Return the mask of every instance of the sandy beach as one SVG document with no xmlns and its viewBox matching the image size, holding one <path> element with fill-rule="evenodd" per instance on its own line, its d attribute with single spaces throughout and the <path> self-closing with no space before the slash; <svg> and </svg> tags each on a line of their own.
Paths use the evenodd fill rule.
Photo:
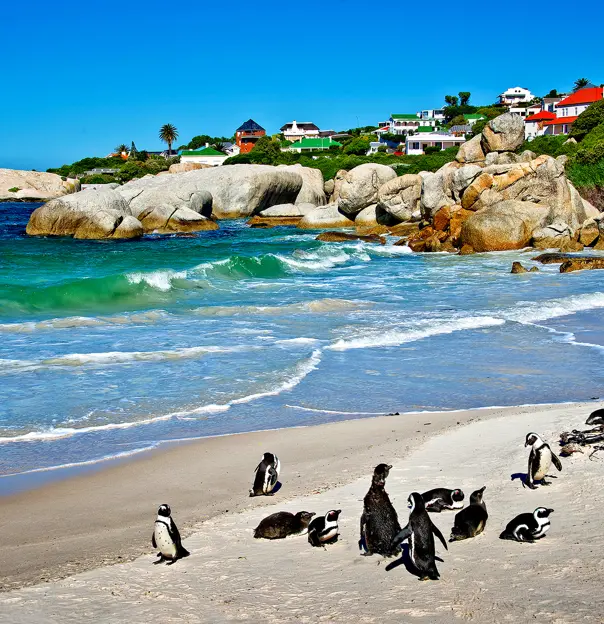
<svg viewBox="0 0 604 624">
<path fill-rule="evenodd" d="M 445 622 L 460 619 L 481 622 L 521 621 L 600 622 L 604 616 L 604 600 L 600 593 L 599 554 L 603 540 L 600 528 L 604 502 L 599 486 L 603 462 L 579 454 L 563 459 L 563 471 L 550 487 L 531 492 L 510 476 L 525 472 L 528 452 L 523 446 L 525 433 L 533 429 L 554 443 L 560 431 L 581 426 L 596 403 L 540 407 L 507 408 L 454 413 L 395 416 L 205 440 L 173 448 L 117 467 L 3 500 L 2 521 L 5 543 L 15 544 L 2 550 L 3 587 L 8 588 L 106 563 L 116 563 L 146 551 L 134 561 L 100 567 L 60 580 L 7 592 L 0 596 L 0 622 L 74 622 L 92 618 L 97 622 L 145 622 L 157 618 L 169 622 L 249 622 L 384 621 Z M 400 565 L 387 572 L 388 561 L 379 556 L 363 557 L 358 554 L 358 522 L 373 466 L 383 460 L 394 464 L 386 487 L 404 525 L 408 493 L 437 486 L 460 487 L 467 493 L 486 484 L 485 499 L 490 516 L 485 533 L 471 541 L 450 544 L 448 553 L 438 544 L 440 582 L 421 583 Z M 325 512 L 331 508 L 342 509 L 339 542 L 325 550 L 311 548 L 304 536 L 271 543 L 252 539 L 252 531 L 262 517 L 277 510 Z M 149 542 L 156 505 L 167 500 L 172 505 L 175 521 L 181 525 L 191 557 L 170 566 L 154 566 Z M 508 520 L 541 504 L 554 508 L 551 533 L 537 544 L 520 544 L 497 539 Z M 274 498 L 246 499 L 251 465 L 264 447 L 274 449 L 283 461 L 283 488 Z M 453 521 L 453 512 L 431 516 L 447 538 Z"/>
</svg>

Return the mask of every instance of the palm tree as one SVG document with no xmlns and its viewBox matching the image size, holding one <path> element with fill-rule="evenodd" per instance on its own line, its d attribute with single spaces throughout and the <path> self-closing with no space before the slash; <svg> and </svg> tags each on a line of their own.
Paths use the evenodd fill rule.
<svg viewBox="0 0 604 624">
<path fill-rule="evenodd" d="M 123 152 L 128 153 L 128 149 L 126 145 L 125 144 L 121 144 L 114 148 L 114 152 L 121 155 Z"/>
<path fill-rule="evenodd" d="M 575 81 L 573 91 L 577 91 L 584 88 L 589 84 L 589 80 L 585 78 L 580 78 Z"/>
<path fill-rule="evenodd" d="M 178 133 L 177 129 L 174 125 L 170 124 L 165 124 L 160 128 L 159 135 L 160 140 L 168 144 L 168 148 L 169 156 L 171 156 L 171 149 L 172 143 L 176 141 L 178 137 Z"/>
</svg>

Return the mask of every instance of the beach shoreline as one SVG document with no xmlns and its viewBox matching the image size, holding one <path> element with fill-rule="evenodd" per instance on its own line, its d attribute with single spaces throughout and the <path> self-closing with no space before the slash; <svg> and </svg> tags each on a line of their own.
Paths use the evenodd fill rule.
<svg viewBox="0 0 604 624">
<path fill-rule="evenodd" d="M 101 469 L 2 498 L 1 523 L 8 546 L 0 551 L 0 589 L 5 591 L 42 582 L 53 581 L 82 571 L 132 560 L 150 551 L 150 533 L 156 507 L 168 501 L 184 536 L 200 531 L 210 519 L 311 495 L 344 485 L 369 474 L 376 463 L 400 461 L 428 439 L 474 422 L 509 416 L 564 409 L 592 411 L 594 402 L 546 406 L 501 407 L 438 413 L 419 413 L 373 417 L 297 428 L 289 428 L 199 439 L 159 449 Z M 282 462 L 282 490 L 274 497 L 248 498 L 255 465 L 265 450 L 277 453 Z"/>
</svg>

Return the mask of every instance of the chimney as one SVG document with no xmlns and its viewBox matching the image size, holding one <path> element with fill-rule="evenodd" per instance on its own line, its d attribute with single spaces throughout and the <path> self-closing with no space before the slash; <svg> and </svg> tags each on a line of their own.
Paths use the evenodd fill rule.
<svg viewBox="0 0 604 624">
<path fill-rule="evenodd" d="M 208 142 L 206 142 L 205 145 L 206 148 L 209 148 L 210 146 Z"/>
</svg>

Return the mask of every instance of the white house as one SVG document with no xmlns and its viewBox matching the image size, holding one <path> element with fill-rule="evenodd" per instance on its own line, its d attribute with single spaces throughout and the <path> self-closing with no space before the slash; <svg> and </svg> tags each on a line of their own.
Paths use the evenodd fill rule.
<svg viewBox="0 0 604 624">
<path fill-rule="evenodd" d="M 506 90 L 506 91 L 499 95 L 500 103 L 507 106 L 511 106 L 523 102 L 529 102 L 536 98 L 528 89 L 520 87 L 513 87 Z"/>
<path fill-rule="evenodd" d="M 282 126 L 280 130 L 284 135 L 285 140 L 289 141 L 296 142 L 304 138 L 320 138 L 320 128 L 311 122 L 297 122 L 295 120 Z"/>
<path fill-rule="evenodd" d="M 434 123 L 430 123 L 434 128 L 437 122 L 442 122 L 445 118 L 445 113 L 444 109 L 425 109 L 427 110 L 418 111 L 416 116 L 423 120 L 428 120 Z"/>
<path fill-rule="evenodd" d="M 525 137 L 527 140 L 531 140 L 538 136 L 545 135 L 547 127 L 544 123 L 554 120 L 556 117 L 555 113 L 544 110 L 525 118 L 524 122 L 525 126 Z"/>
<path fill-rule="evenodd" d="M 560 101 L 555 106 L 556 119 L 545 122 L 546 129 L 545 134 L 557 135 L 569 133 L 578 116 L 586 110 L 592 104 L 603 99 L 603 87 L 589 87 L 576 91 Z"/>
<path fill-rule="evenodd" d="M 408 155 L 423 155 L 426 147 L 438 147 L 442 150 L 450 147 L 462 145 L 466 140 L 464 136 L 455 136 L 449 133 L 441 132 L 423 132 L 415 135 L 407 136 L 405 146 L 406 146 L 405 153 Z"/>
<path fill-rule="evenodd" d="M 542 110 L 541 104 L 536 104 L 528 107 L 522 106 L 513 105 L 508 108 L 510 113 L 516 114 L 524 118 L 528 117 L 532 115 L 536 114 Z"/>
<path fill-rule="evenodd" d="M 390 133 L 399 135 L 417 131 L 420 127 L 427 128 L 434 128 L 437 124 L 437 120 L 434 118 L 420 118 L 418 113 L 414 114 L 392 114 L 389 121 Z"/>
<path fill-rule="evenodd" d="M 229 156 L 224 153 L 214 149 L 207 143 L 205 147 L 199 150 L 186 150 L 182 152 L 180 162 L 183 163 L 189 162 L 213 166 L 221 166 Z"/>
</svg>

